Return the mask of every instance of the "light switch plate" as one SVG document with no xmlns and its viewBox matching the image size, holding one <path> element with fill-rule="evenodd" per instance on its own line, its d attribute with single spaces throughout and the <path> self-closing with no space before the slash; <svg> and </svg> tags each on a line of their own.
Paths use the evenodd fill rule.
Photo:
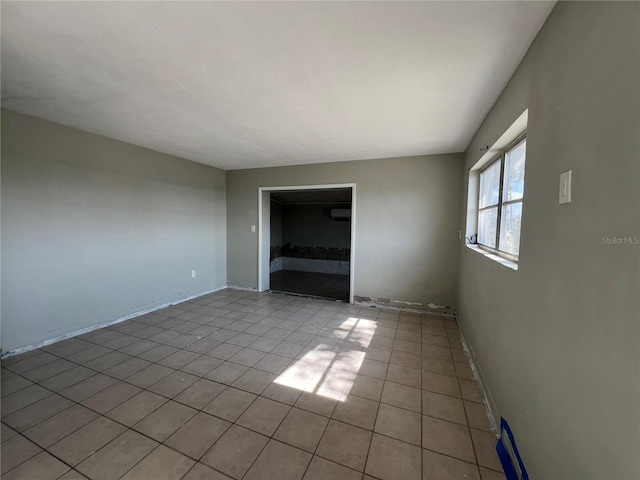
<svg viewBox="0 0 640 480">
<path fill-rule="evenodd" d="M 568 170 L 570 171 L 565 172 L 560 175 L 559 198 L 559 203 L 562 204 L 571 203 L 571 192 L 572 174 L 572 170 Z"/>
</svg>

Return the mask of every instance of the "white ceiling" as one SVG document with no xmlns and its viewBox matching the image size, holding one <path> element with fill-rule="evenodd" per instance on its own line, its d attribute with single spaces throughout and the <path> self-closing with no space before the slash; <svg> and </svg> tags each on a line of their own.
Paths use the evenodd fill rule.
<svg viewBox="0 0 640 480">
<path fill-rule="evenodd" d="M 1 62 L 3 107 L 225 169 L 353 160 L 463 151 L 523 56 L 555 2 L 241 2 L 2 2 Z"/>
</svg>

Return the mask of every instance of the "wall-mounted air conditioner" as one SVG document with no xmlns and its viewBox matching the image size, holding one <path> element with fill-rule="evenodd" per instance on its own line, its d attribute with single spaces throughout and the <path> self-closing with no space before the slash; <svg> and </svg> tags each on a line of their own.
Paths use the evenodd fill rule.
<svg viewBox="0 0 640 480">
<path fill-rule="evenodd" d="M 332 209 L 331 210 L 331 217 L 333 220 L 340 221 L 349 221 L 351 218 L 351 209 L 343 208 L 334 208 Z"/>
</svg>

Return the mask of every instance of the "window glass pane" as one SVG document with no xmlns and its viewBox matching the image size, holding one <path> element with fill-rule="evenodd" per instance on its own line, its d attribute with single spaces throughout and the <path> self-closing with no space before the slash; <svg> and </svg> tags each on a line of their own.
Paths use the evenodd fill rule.
<svg viewBox="0 0 640 480">
<path fill-rule="evenodd" d="M 480 190 L 479 207 L 481 208 L 492 205 L 498 204 L 499 198 L 500 174 L 501 162 L 497 161 L 491 166 L 485 170 L 480 175 Z"/>
<path fill-rule="evenodd" d="M 485 210 L 481 210 L 479 213 L 478 224 L 478 243 L 492 248 L 496 247 L 497 218 L 498 212 L 498 207 L 493 207 Z"/>
<path fill-rule="evenodd" d="M 519 252 L 520 231 L 522 210 L 522 202 L 518 202 L 513 204 L 503 205 L 502 209 L 500 231 L 499 250 L 518 256 Z"/>
<path fill-rule="evenodd" d="M 503 198 L 504 202 L 523 199 L 526 150 L 526 139 L 524 139 L 505 154 L 505 164 Z"/>
</svg>

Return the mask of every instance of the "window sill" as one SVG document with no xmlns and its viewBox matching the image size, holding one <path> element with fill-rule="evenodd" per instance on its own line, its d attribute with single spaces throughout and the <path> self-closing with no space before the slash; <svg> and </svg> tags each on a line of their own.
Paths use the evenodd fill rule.
<svg viewBox="0 0 640 480">
<path fill-rule="evenodd" d="M 504 266 L 513 270 L 518 270 L 518 263 L 512 260 L 507 259 L 496 254 L 483 249 L 477 245 L 471 244 L 467 244 L 466 247 Z"/>
</svg>

